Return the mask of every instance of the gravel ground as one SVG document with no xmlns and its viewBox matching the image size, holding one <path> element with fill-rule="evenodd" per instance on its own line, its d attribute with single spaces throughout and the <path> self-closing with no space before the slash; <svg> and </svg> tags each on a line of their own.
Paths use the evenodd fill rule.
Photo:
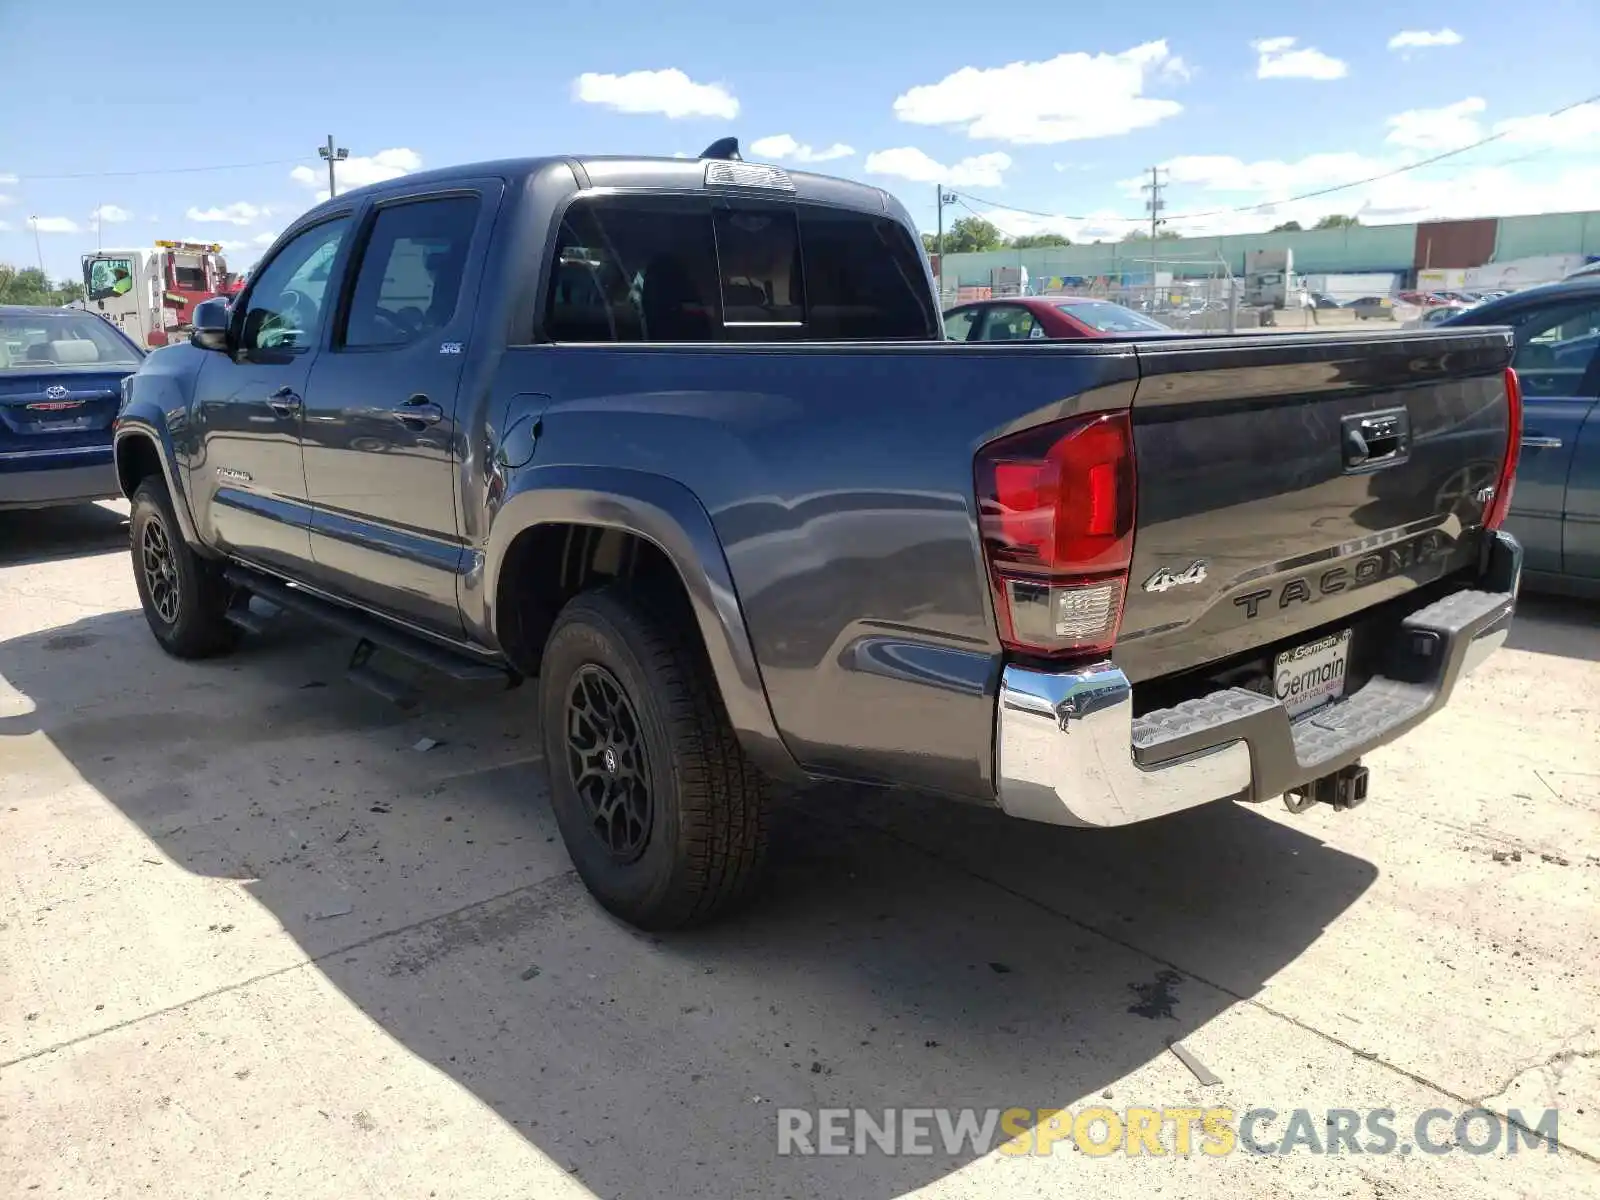
<svg viewBox="0 0 1600 1200">
<path fill-rule="evenodd" d="M 342 681 L 345 643 L 291 623 L 218 662 L 183 665 L 159 653 L 137 610 L 119 505 L 0 519 L 0 1195 L 91 1197 L 849 1197 L 1600 1197 L 1600 623 L 1595 606 L 1526 598 L 1509 642 L 1437 719 L 1372 758 L 1372 800 L 1353 813 L 1220 805 L 1128 830 L 1074 833 L 917 798 L 828 788 L 785 805 L 770 894 L 751 914 L 696 935 L 648 938 L 605 918 L 574 879 L 546 804 L 531 694 L 436 688 L 410 717 Z M 1393 1109 L 1401 1144 L 1428 1109 L 1559 1110 L 1559 1145 L 1475 1154 L 1432 1126 L 1446 1153 L 1276 1154 L 1094 1155 L 1063 1139 L 1051 1154 L 779 1156 L 778 1109 L 860 1106 L 1272 1108 L 1255 1137 L 1270 1144 L 1304 1108 L 1323 1142 L 1328 1110 Z M 1175 1038 L 1217 1082 L 1207 1086 L 1168 1048 Z"/>
</svg>

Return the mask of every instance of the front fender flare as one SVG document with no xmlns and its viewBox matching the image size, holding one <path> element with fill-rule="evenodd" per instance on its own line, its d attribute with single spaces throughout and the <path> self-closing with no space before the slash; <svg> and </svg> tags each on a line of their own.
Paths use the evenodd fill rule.
<svg viewBox="0 0 1600 1200">
<path fill-rule="evenodd" d="M 484 557 L 484 598 L 488 630 L 496 631 L 499 575 L 510 547 L 520 533 L 543 524 L 580 524 L 624 530 L 645 539 L 661 550 L 676 569 L 690 601 L 729 719 L 747 755 L 771 776 L 798 782 L 805 778 L 778 732 L 726 557 L 708 513 L 689 489 L 665 476 L 621 468 L 552 465 L 523 471 L 494 516 Z"/>
<path fill-rule="evenodd" d="M 131 438 L 148 439 L 154 447 L 184 541 L 204 556 L 214 555 L 200 540 L 181 473 L 178 469 L 174 441 L 166 419 L 166 411 L 151 397 L 133 398 L 119 414 L 114 425 L 114 452 L 120 485 L 123 456 Z"/>
</svg>

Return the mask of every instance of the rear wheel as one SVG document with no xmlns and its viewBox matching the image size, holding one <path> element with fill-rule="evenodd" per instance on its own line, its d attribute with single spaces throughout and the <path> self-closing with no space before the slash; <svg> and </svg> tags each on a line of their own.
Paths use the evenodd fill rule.
<svg viewBox="0 0 1600 1200">
<path fill-rule="evenodd" d="M 669 929 L 697 924 L 730 910 L 751 895 L 765 857 L 769 788 L 758 770 L 746 760 L 728 720 L 702 647 L 680 622 L 660 617 L 664 605 L 642 603 L 637 593 L 610 587 L 574 597 L 557 616 L 541 661 L 539 709 L 554 812 L 566 847 L 583 882 L 606 909 L 641 929 Z"/>
<path fill-rule="evenodd" d="M 225 618 L 232 594 L 217 565 L 199 557 L 183 539 L 168 491 L 159 477 L 147 477 L 133 494 L 130 521 L 132 565 L 143 612 L 155 638 L 168 653 L 184 659 L 204 658 L 227 652 L 236 646 L 241 632 Z"/>
</svg>

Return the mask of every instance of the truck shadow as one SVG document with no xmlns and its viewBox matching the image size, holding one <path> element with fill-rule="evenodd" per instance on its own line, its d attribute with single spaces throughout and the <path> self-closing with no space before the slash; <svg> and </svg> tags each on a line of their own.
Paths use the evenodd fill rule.
<svg viewBox="0 0 1600 1200">
<path fill-rule="evenodd" d="M 0 511 L 0 566 L 15 566 L 50 562 L 98 552 L 126 548 L 128 536 L 126 505 L 82 504 L 34 510 Z"/>
<path fill-rule="evenodd" d="M 1217 805 L 1149 825 L 1106 832 L 1034 826 L 938 801 L 831 785 L 784 799 L 770 885 L 754 910 L 705 931 L 653 938 L 615 923 L 590 902 L 557 840 L 532 731 L 533 688 L 505 694 L 432 687 L 423 713 L 408 717 L 329 672 L 346 645 L 298 625 L 256 639 L 227 661 L 184 665 L 159 654 L 136 611 L 98 616 L 4 643 L 4 680 L 23 697 L 0 714 L 0 742 L 39 733 L 175 863 L 201 876 L 239 879 L 337 989 L 380 1030 L 470 1093 L 599 1196 L 636 1200 L 668 1195 L 897 1197 L 959 1170 L 976 1156 L 970 1147 L 918 1156 L 781 1157 L 778 1153 L 778 1108 L 1063 1107 L 1112 1087 L 1291 965 L 1375 880 L 1376 868 L 1245 806 Z M 1116 1104 L 1203 1103 L 1205 1094 L 1174 1060 L 1166 1095 L 1116 1095 Z"/>
<path fill-rule="evenodd" d="M 1518 597 L 1516 614 L 1506 642 L 1507 648 L 1588 661 L 1600 661 L 1600 600 L 1589 600 L 1546 594 L 1530 594 L 1525 588 Z"/>
</svg>

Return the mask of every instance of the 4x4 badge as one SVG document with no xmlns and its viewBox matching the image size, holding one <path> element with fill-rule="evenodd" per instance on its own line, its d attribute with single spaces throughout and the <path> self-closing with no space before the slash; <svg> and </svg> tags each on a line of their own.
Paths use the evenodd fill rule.
<svg viewBox="0 0 1600 1200">
<path fill-rule="evenodd" d="M 1175 572 L 1167 567 L 1160 568 L 1144 582 L 1143 588 L 1146 592 L 1160 593 L 1175 587 L 1202 582 L 1206 577 L 1207 561 L 1200 558 L 1181 571 Z"/>
</svg>

